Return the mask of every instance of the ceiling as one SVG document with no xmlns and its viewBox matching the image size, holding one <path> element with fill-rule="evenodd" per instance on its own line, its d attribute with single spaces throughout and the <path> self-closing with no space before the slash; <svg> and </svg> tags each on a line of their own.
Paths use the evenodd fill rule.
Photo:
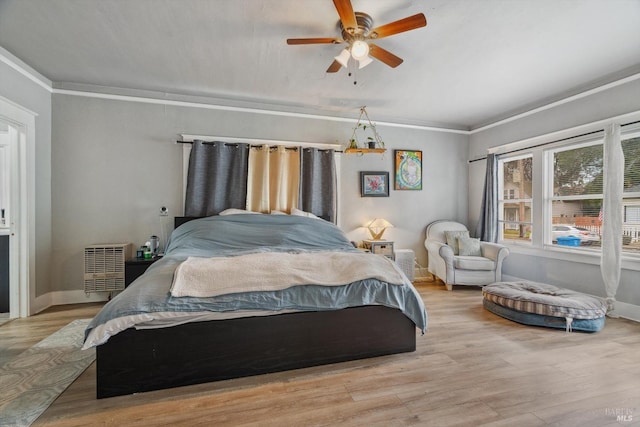
<svg viewBox="0 0 640 427">
<path fill-rule="evenodd" d="M 427 16 L 428 26 L 379 40 L 377 44 L 404 59 L 404 63 L 393 69 L 377 61 L 349 77 L 345 68 L 334 74 L 324 72 L 342 48 L 337 45 L 288 46 L 286 38 L 325 37 L 339 36 L 338 15 L 331 0 L 0 0 L 0 45 L 53 82 L 56 88 L 90 88 L 103 91 L 129 89 L 148 92 L 157 96 L 176 96 L 232 105 L 250 105 L 268 109 L 356 117 L 364 104 L 373 120 L 470 130 L 640 72 L 640 0 L 352 0 L 353 9 L 371 14 L 377 26 L 421 12 Z"/>
</svg>

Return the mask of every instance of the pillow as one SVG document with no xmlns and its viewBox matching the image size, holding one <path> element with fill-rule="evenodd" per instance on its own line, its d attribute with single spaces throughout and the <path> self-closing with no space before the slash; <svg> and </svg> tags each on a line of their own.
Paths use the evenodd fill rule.
<svg viewBox="0 0 640 427">
<path fill-rule="evenodd" d="M 459 255 L 459 250 L 457 238 L 460 237 L 469 237 L 469 230 L 457 230 L 455 231 L 444 231 L 445 237 L 446 237 L 447 245 L 453 249 L 454 255 Z"/>
<path fill-rule="evenodd" d="M 219 213 L 220 216 L 236 214 L 259 214 L 258 212 L 254 212 L 242 209 L 233 208 L 229 208 L 224 210 Z"/>
<path fill-rule="evenodd" d="M 272 215 L 288 215 L 287 213 L 282 211 L 277 210 L 273 210 L 269 213 Z"/>
<path fill-rule="evenodd" d="M 292 208 L 291 211 L 291 215 L 304 216 L 306 217 L 320 219 L 319 217 L 311 213 L 307 212 L 294 208 Z"/>
<path fill-rule="evenodd" d="M 482 256 L 480 244 L 480 239 L 476 238 L 462 237 L 458 237 L 457 242 L 458 240 L 459 255 L 464 256 Z"/>
</svg>

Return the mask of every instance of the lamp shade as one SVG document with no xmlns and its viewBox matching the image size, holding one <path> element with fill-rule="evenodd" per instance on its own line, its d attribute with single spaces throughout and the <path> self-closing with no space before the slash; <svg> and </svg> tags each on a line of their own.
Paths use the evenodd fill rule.
<svg viewBox="0 0 640 427">
<path fill-rule="evenodd" d="M 357 40 L 352 43 L 351 48 L 351 56 L 357 60 L 361 60 L 367 57 L 369 53 L 369 46 L 365 41 Z"/>
<path fill-rule="evenodd" d="M 359 60 L 358 59 L 359 67 L 357 68 L 361 69 L 373 62 L 372 58 L 368 56 L 364 58 Z"/>
<path fill-rule="evenodd" d="M 348 49 L 344 48 L 338 56 L 334 57 L 335 60 L 340 63 L 343 67 L 347 68 L 348 67 L 348 63 L 350 56 Z"/>
<path fill-rule="evenodd" d="M 366 226 L 370 233 L 373 240 L 380 240 L 386 228 L 391 228 L 394 226 L 383 218 L 377 218 L 369 222 Z"/>
</svg>

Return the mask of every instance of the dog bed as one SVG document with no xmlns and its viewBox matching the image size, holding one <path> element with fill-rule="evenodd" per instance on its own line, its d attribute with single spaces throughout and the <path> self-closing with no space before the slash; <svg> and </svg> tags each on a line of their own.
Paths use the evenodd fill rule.
<svg viewBox="0 0 640 427">
<path fill-rule="evenodd" d="M 564 329 L 568 331 L 575 330 L 590 332 L 600 331 L 604 325 L 607 306 L 603 299 L 547 284 L 525 281 L 520 282 L 497 282 L 483 287 L 483 304 L 486 309 L 500 316 L 519 323 L 530 325 Z"/>
</svg>

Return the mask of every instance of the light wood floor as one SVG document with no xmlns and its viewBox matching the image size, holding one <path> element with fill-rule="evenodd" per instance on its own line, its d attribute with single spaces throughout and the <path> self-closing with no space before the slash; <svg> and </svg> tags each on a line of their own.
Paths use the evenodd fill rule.
<svg viewBox="0 0 640 427">
<path fill-rule="evenodd" d="M 640 324 L 622 319 L 608 319 L 602 332 L 590 334 L 523 326 L 501 318 L 483 309 L 480 288 L 456 287 L 453 292 L 447 292 L 442 284 L 423 282 L 416 285 L 426 304 L 429 317 L 429 331 L 423 336 L 418 335 L 418 347 L 416 352 L 280 373 L 100 400 L 95 399 L 95 364 L 88 368 L 37 421 L 35 425 L 85 426 L 90 425 L 126 426 L 187 425 L 251 425 L 260 426 L 341 425 L 396 426 L 413 425 L 438 426 L 459 425 L 526 426 L 547 425 L 570 426 L 599 426 L 640 425 Z M 53 308 L 32 318 L 15 320 L 0 327 L 0 364 L 76 318 L 90 317 L 98 310 L 99 304 Z"/>
</svg>

